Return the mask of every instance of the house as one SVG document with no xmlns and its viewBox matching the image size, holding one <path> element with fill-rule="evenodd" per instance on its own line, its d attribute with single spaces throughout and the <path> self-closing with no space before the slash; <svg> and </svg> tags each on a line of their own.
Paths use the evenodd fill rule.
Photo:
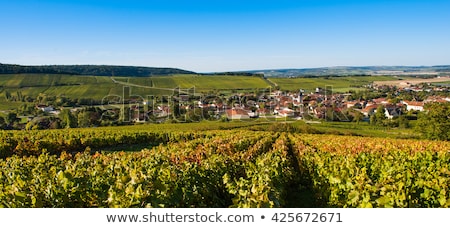
<svg viewBox="0 0 450 228">
<path fill-rule="evenodd" d="M 226 110 L 227 118 L 232 120 L 236 120 L 249 119 L 250 117 L 248 111 L 245 110 L 240 108 L 234 108 Z"/>
<path fill-rule="evenodd" d="M 278 111 L 278 115 L 282 117 L 294 117 L 294 112 L 295 114 L 294 110 L 293 110 L 286 108 Z"/>
<path fill-rule="evenodd" d="M 50 112 L 54 111 L 54 108 L 51 106 L 42 105 L 38 105 L 37 107 L 36 105 L 36 108 L 43 111 L 44 112 Z"/>
<path fill-rule="evenodd" d="M 424 103 L 436 102 L 443 103 L 450 102 L 450 98 L 446 97 L 438 96 L 429 96 L 425 101 L 424 99 Z"/>
<path fill-rule="evenodd" d="M 272 97 L 277 97 L 282 95 L 282 91 L 279 91 L 277 90 L 270 93 L 271 98 Z"/>
<path fill-rule="evenodd" d="M 181 102 L 188 102 L 189 100 L 189 95 L 180 95 L 179 97 Z"/>
<path fill-rule="evenodd" d="M 405 104 L 406 106 L 407 111 L 413 110 L 416 111 L 423 111 L 424 109 L 424 104 L 423 102 L 409 101 L 402 101 L 402 104 Z"/>
<path fill-rule="evenodd" d="M 315 116 L 316 117 L 320 119 L 322 119 L 326 117 L 326 107 L 317 107 L 313 109 L 313 113 Z"/>
<path fill-rule="evenodd" d="M 396 117 L 400 115 L 400 110 L 399 110 L 395 107 L 386 107 L 385 110 L 385 116 L 389 119 L 394 119 L 392 118 Z"/>
<path fill-rule="evenodd" d="M 376 109 L 378 108 L 378 105 L 369 105 L 371 106 L 366 106 L 365 108 L 361 110 L 361 113 L 365 115 L 366 117 L 370 116 L 374 114 Z"/>
<path fill-rule="evenodd" d="M 246 103 L 247 106 L 250 107 L 256 107 L 258 105 L 256 101 L 250 100 L 249 99 Z"/>
<path fill-rule="evenodd" d="M 198 101 L 197 103 L 197 107 L 202 108 L 204 107 L 204 105 L 202 101 Z"/>
<path fill-rule="evenodd" d="M 169 116 L 170 114 L 170 107 L 166 106 L 158 106 L 157 109 L 152 110 L 152 114 L 156 117 L 158 118 L 165 117 Z"/>
<path fill-rule="evenodd" d="M 143 113 L 135 112 L 137 113 L 133 113 L 132 118 L 132 122 L 139 123 L 146 122 L 148 120 L 148 116 L 144 113 Z"/>
<path fill-rule="evenodd" d="M 258 118 L 259 117 L 259 113 L 257 111 L 255 112 L 248 112 L 249 117 L 252 118 Z"/>
<path fill-rule="evenodd" d="M 386 98 L 379 98 L 371 100 L 376 104 L 388 104 L 389 103 Z"/>
<path fill-rule="evenodd" d="M 376 105 L 374 102 L 370 101 L 365 101 L 363 104 L 362 108 L 365 108 L 371 106 Z"/>
<path fill-rule="evenodd" d="M 260 108 L 259 110 L 258 108 L 258 113 L 262 115 L 266 115 L 271 113 L 271 111 L 269 109 L 265 108 Z"/>
<path fill-rule="evenodd" d="M 345 103 L 347 108 L 351 108 L 352 107 L 357 108 L 357 109 L 362 107 L 362 104 L 358 101 L 349 101 Z"/>
<path fill-rule="evenodd" d="M 303 103 L 298 101 L 294 101 L 293 104 L 294 107 L 300 107 L 304 104 Z"/>
</svg>

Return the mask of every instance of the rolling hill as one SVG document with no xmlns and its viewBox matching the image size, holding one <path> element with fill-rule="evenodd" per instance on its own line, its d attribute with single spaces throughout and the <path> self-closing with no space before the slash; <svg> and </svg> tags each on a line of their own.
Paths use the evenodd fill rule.
<svg viewBox="0 0 450 228">
<path fill-rule="evenodd" d="M 53 96 L 61 96 L 73 99 L 93 99 L 98 103 L 104 98 L 110 96 L 117 96 L 121 97 L 125 91 L 129 91 L 129 95 L 146 97 L 151 96 L 173 95 L 175 89 L 191 89 L 195 86 L 195 92 L 199 92 L 204 93 L 222 91 L 253 91 L 256 89 L 266 89 L 271 86 L 262 77 L 246 76 L 182 74 L 167 76 L 139 77 L 115 77 L 78 75 L 56 74 L 0 74 L 0 110 L 7 110 L 21 105 L 21 101 L 11 101 L 8 96 L 27 98 L 28 97 L 33 99 L 42 94 Z"/>
<path fill-rule="evenodd" d="M 258 70 L 246 71 L 249 73 L 258 73 L 263 74 L 267 77 L 306 77 L 329 76 L 340 76 L 373 75 L 377 76 L 382 75 L 399 75 L 422 76 L 433 76 L 445 74 L 448 75 L 450 72 L 450 65 L 442 65 L 440 66 L 376 66 L 348 67 L 344 66 L 334 67 L 309 68 L 293 69 L 286 69 Z"/>
<path fill-rule="evenodd" d="M 172 68 L 143 67 L 129 66 L 122 66 L 100 65 L 58 65 L 36 66 L 25 66 L 9 64 L 0 64 L 0 74 L 57 74 L 80 75 L 107 76 L 123 76 L 144 77 L 156 75 L 188 74 L 195 74 L 195 72 L 180 69 Z"/>
<path fill-rule="evenodd" d="M 414 77 L 433 77 L 437 74 L 447 74 L 448 66 L 422 67 L 350 67 L 280 70 L 202 74 L 171 68 L 159 68 L 124 66 L 106 66 L 84 65 L 60 66 L 56 65 L 50 66 L 27 66 L 0 64 L 0 111 L 18 107 L 22 104 L 6 97 L 11 96 L 21 97 L 22 102 L 26 96 L 33 99 L 42 94 L 53 96 L 62 96 L 73 99 L 92 99 L 98 102 L 108 96 L 122 96 L 127 86 L 130 94 L 144 97 L 152 96 L 172 95 L 175 89 L 191 89 L 195 87 L 195 92 L 205 93 L 218 92 L 228 94 L 238 92 L 272 89 L 278 88 L 282 90 L 298 91 L 300 88 L 308 92 L 314 91 L 316 87 L 332 86 L 333 90 L 337 92 L 346 92 L 350 90 L 360 90 L 375 81 L 398 80 Z"/>
</svg>

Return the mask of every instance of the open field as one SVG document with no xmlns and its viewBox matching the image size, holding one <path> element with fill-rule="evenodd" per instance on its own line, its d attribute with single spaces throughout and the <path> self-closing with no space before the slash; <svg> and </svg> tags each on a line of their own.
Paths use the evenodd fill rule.
<svg viewBox="0 0 450 228">
<path fill-rule="evenodd" d="M 281 89 L 286 90 L 296 91 L 302 89 L 308 91 L 314 91 L 317 87 L 324 88 L 327 86 L 332 86 L 334 91 L 339 92 L 346 92 L 350 90 L 360 90 L 364 86 L 368 85 L 376 80 L 378 81 L 391 80 L 394 78 L 391 76 L 342 76 L 338 77 L 321 77 L 305 78 L 301 77 L 295 78 L 270 78 L 271 81 L 278 85 Z"/>
<path fill-rule="evenodd" d="M 398 80 L 378 81 L 376 81 L 375 80 L 374 85 L 381 85 L 396 86 L 402 88 L 408 87 L 412 85 L 415 85 L 423 83 L 433 83 L 446 82 L 450 81 L 450 77 L 448 76 L 444 77 L 440 77 L 427 79 L 420 79 L 414 78 L 410 79 Z"/>
</svg>

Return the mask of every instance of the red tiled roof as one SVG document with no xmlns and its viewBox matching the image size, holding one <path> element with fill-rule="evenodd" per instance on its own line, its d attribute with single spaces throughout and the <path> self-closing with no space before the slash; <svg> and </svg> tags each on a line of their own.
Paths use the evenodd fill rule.
<svg viewBox="0 0 450 228">
<path fill-rule="evenodd" d="M 404 103 L 405 103 L 409 106 L 424 106 L 424 103 L 423 102 L 409 101 L 404 101 Z"/>
<path fill-rule="evenodd" d="M 227 115 L 231 116 L 236 115 L 248 115 L 248 112 L 246 110 L 240 109 L 229 109 L 227 110 L 226 111 Z"/>
<path fill-rule="evenodd" d="M 377 109 L 379 105 L 370 105 L 372 106 L 368 106 L 361 111 L 366 112 L 367 112 L 367 113 L 371 111 L 369 110 L 376 109 Z"/>
</svg>

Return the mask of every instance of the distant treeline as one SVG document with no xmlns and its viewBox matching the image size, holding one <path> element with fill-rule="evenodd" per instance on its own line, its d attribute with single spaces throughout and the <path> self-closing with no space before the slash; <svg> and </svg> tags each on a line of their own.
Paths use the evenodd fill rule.
<svg viewBox="0 0 450 228">
<path fill-rule="evenodd" d="M 450 67 L 446 68 L 444 68 L 436 70 L 438 72 L 450 72 Z"/>
<path fill-rule="evenodd" d="M 189 71 L 173 68 L 162 68 L 146 67 L 124 66 L 96 65 L 57 65 L 35 66 L 26 66 L 7 64 L 0 64 L 0 74 L 60 74 L 83 75 L 106 76 L 129 76 L 144 77 L 156 75 L 188 74 L 195 74 L 195 72 Z"/>
</svg>

